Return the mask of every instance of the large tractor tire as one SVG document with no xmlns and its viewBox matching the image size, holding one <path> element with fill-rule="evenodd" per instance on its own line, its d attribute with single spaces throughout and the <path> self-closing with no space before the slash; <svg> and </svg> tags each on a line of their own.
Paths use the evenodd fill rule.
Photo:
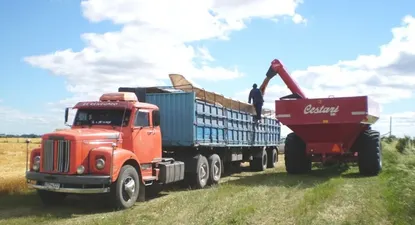
<svg viewBox="0 0 415 225">
<path fill-rule="evenodd" d="M 259 154 L 254 156 L 252 160 L 250 162 L 250 169 L 253 171 L 263 171 L 267 169 L 268 159 L 267 151 L 265 149 L 261 149 Z"/>
<path fill-rule="evenodd" d="M 360 174 L 367 176 L 377 176 L 382 169 L 382 159 L 381 150 L 382 152 L 380 141 L 380 133 L 375 130 L 366 130 L 360 134 L 356 141 L 358 148 L 358 165 Z"/>
<path fill-rule="evenodd" d="M 312 163 L 311 159 L 307 156 L 306 151 L 306 145 L 304 141 L 294 133 L 291 133 L 287 135 L 285 143 L 285 155 L 284 153 L 286 171 L 290 174 L 302 174 L 307 173 L 311 171 Z"/>
</svg>

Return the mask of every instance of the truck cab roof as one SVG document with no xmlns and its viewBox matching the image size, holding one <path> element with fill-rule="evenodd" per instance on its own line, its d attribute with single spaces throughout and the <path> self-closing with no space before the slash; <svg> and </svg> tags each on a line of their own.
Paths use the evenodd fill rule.
<svg viewBox="0 0 415 225">
<path fill-rule="evenodd" d="M 90 108 L 97 109 L 120 108 L 124 109 L 141 108 L 153 110 L 159 110 L 158 106 L 148 103 L 138 101 L 137 97 L 134 93 L 124 92 L 118 92 L 114 93 L 106 93 L 102 95 L 98 101 L 92 101 L 78 102 L 73 108 L 80 109 Z"/>
</svg>

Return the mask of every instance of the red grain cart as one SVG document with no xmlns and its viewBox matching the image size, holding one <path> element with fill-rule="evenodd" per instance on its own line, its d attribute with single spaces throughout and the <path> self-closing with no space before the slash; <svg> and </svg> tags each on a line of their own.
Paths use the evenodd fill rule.
<svg viewBox="0 0 415 225">
<path fill-rule="evenodd" d="M 357 162 L 361 175 L 376 175 L 382 170 L 382 163 L 380 139 L 379 131 L 373 130 L 369 127 L 379 119 L 379 105 L 367 96 L 320 98 L 308 99 L 295 82 L 286 71 L 278 60 L 274 60 L 271 64 L 266 77 L 261 88 L 264 94 L 268 81 L 278 73 L 292 93 L 275 101 L 275 111 L 277 119 L 283 124 L 290 128 L 293 132 L 287 135 L 285 143 L 285 164 L 287 172 L 291 174 L 298 174 L 310 172 L 312 162 Z"/>
</svg>

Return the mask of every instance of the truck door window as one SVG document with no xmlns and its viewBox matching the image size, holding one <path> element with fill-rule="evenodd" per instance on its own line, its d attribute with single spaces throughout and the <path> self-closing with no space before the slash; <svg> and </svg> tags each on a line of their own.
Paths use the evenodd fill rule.
<svg viewBox="0 0 415 225">
<path fill-rule="evenodd" d="M 149 113 L 147 112 L 142 111 L 138 111 L 137 110 L 135 119 L 134 124 L 135 127 L 148 127 L 149 125 Z"/>
<path fill-rule="evenodd" d="M 160 114 L 158 110 L 154 110 L 152 111 L 153 125 L 155 127 L 160 126 Z"/>
</svg>

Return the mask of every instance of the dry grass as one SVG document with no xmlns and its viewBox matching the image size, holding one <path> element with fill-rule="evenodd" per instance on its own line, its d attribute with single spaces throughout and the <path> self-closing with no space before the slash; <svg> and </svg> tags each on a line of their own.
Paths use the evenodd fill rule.
<svg viewBox="0 0 415 225">
<path fill-rule="evenodd" d="M 26 143 L 24 138 L 0 138 L 0 169 L 1 173 L 0 180 L 0 196 L 7 194 L 23 192 L 27 190 L 27 186 L 24 179 L 26 164 Z M 40 139 L 31 139 L 32 143 L 29 146 L 29 151 L 36 147 L 40 146 Z"/>
<path fill-rule="evenodd" d="M 173 187 L 163 192 L 162 196 L 142 203 L 138 203 L 132 209 L 116 212 L 111 212 L 101 206 L 102 199 L 99 195 L 82 198 L 69 198 L 62 207 L 50 208 L 43 208 L 36 195 L 32 191 L 24 192 L 26 186 L 22 183 L 25 163 L 25 144 L 0 144 L 0 170 L 5 172 L 9 178 L 0 183 L 1 187 L 8 193 L 19 190 L 12 195 L 0 195 L 0 224 L 32 224 L 36 223 L 57 224 L 180 224 L 257 224 L 265 225 L 284 224 L 328 224 L 332 225 L 355 224 L 386 224 L 414 224 L 415 202 L 415 173 L 412 172 L 415 167 L 415 156 L 400 156 L 391 144 L 384 147 L 385 171 L 378 177 L 359 177 L 357 167 L 334 167 L 323 169 L 314 168 L 311 174 L 296 176 L 286 175 L 282 154 L 276 168 L 260 173 L 253 173 L 243 170 L 223 179 L 219 186 L 202 190 L 187 191 Z M 12 187 L 14 181 L 18 185 Z M 8 183 L 7 187 L 1 183 Z"/>
</svg>

